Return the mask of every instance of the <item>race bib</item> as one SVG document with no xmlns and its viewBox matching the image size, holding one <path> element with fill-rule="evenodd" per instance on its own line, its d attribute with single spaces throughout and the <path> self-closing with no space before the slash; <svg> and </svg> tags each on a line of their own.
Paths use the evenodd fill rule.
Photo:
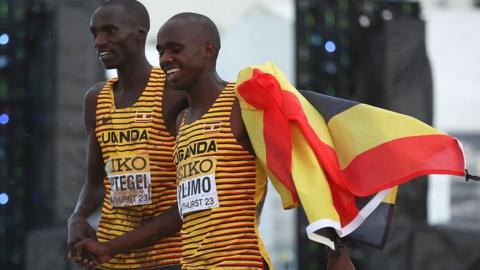
<svg viewBox="0 0 480 270">
<path fill-rule="evenodd" d="M 126 155 L 119 155 L 110 157 L 106 164 L 105 169 L 109 180 L 111 184 L 110 200 L 113 207 L 120 207 L 144 205 L 152 203 L 151 196 L 151 176 L 149 164 L 149 158 L 148 154 L 128 154 Z"/>
<path fill-rule="evenodd" d="M 209 157 L 198 157 L 200 158 L 191 159 L 181 162 L 178 167 L 177 172 L 178 185 L 177 188 L 177 197 L 178 207 L 180 215 L 183 219 L 184 214 L 197 211 L 219 207 L 219 203 L 215 179 L 216 159 Z"/>
</svg>

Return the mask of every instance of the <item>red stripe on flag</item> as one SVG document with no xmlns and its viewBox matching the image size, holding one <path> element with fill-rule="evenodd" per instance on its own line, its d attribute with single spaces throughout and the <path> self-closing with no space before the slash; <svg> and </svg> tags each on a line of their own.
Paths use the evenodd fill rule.
<svg viewBox="0 0 480 270">
<path fill-rule="evenodd" d="M 330 189 L 335 208 L 340 214 L 340 220 L 342 226 L 346 225 L 352 221 L 358 214 L 358 209 L 356 205 L 354 196 L 348 191 L 345 185 L 344 177 L 340 168 L 335 149 L 322 141 L 309 123 L 302 106 L 298 99 L 293 93 L 286 91 L 282 91 L 283 97 L 283 102 L 288 105 L 282 108 L 285 116 L 290 122 L 296 122 L 307 142 L 312 149 L 320 166 L 324 169 Z"/>
<path fill-rule="evenodd" d="M 463 176 L 465 167 L 463 155 L 457 141 L 451 137 L 444 135 L 426 135 L 401 138 L 387 142 L 362 153 L 355 157 L 343 171 L 348 189 L 358 196 L 367 196 L 393 186 L 399 185 L 413 178 L 429 174 L 446 174 Z"/>
<path fill-rule="evenodd" d="M 290 192 L 294 202 L 299 202 L 298 195 L 291 174 L 291 153 L 292 149 L 290 128 L 287 120 L 283 115 L 281 110 L 282 96 L 280 87 L 274 77 L 269 74 L 264 73 L 254 68 L 252 77 L 238 86 L 238 92 L 250 105 L 264 112 L 263 119 L 263 129 L 267 166 L 272 173 Z"/>
</svg>

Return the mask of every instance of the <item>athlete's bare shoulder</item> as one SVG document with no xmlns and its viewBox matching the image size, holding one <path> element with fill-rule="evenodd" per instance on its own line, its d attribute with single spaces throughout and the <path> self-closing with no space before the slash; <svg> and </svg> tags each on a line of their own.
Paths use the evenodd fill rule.
<svg viewBox="0 0 480 270">
<path fill-rule="evenodd" d="M 89 112 L 92 108 L 96 108 L 97 99 L 98 95 L 102 89 L 106 82 L 102 81 L 103 82 L 98 82 L 88 89 L 84 97 L 85 114 L 86 112 L 87 114 L 87 109 L 89 109 Z"/>
<path fill-rule="evenodd" d="M 98 95 L 103 88 L 106 82 L 104 81 L 100 81 L 102 82 L 98 82 L 91 87 L 87 90 L 84 99 L 85 97 L 85 102 L 95 100 L 95 102 Z"/>
<path fill-rule="evenodd" d="M 94 85 L 88 90 L 87 91 L 84 98 L 84 117 L 85 125 L 87 128 L 87 130 L 94 128 L 96 109 L 97 99 L 98 95 L 102 89 L 105 84 L 104 80 L 103 82 L 99 82 Z"/>
</svg>

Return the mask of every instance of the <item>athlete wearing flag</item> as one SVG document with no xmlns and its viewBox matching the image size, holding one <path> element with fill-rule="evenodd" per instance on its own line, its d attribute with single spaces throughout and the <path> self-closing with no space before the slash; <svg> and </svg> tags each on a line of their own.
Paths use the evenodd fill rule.
<svg viewBox="0 0 480 270">
<path fill-rule="evenodd" d="M 202 15 L 191 13 L 183 13 L 175 16 L 165 23 L 159 31 L 157 39 L 157 48 L 160 54 L 161 66 L 166 71 L 168 86 L 180 90 L 185 90 L 190 107 L 180 114 L 177 121 L 178 128 L 174 156 L 177 167 L 177 191 L 179 212 L 183 222 L 181 234 L 183 250 L 182 257 L 182 267 L 186 269 L 264 269 L 271 268 L 270 260 L 259 236 L 258 227 L 260 212 L 266 191 L 266 178 L 265 171 L 253 151 L 241 117 L 238 101 L 235 96 L 234 85 L 223 81 L 216 72 L 216 61 L 220 47 L 220 41 L 217 29 L 210 19 Z M 329 269 L 354 269 L 344 247 L 339 256 L 332 259 Z M 211 146 L 200 151 L 199 143 Z"/>
</svg>

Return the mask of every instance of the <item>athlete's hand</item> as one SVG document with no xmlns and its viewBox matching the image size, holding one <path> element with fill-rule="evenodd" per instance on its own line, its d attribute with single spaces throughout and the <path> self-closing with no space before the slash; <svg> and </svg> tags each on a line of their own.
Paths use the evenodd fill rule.
<svg viewBox="0 0 480 270">
<path fill-rule="evenodd" d="M 328 257 L 327 270 L 355 270 L 355 267 L 352 262 L 349 255 L 348 250 L 346 246 L 341 246 L 343 247 L 337 247 L 337 251 L 328 255 Z"/>
<path fill-rule="evenodd" d="M 75 244 L 74 248 L 77 250 L 81 250 L 84 254 L 91 254 L 96 258 L 92 261 L 96 264 L 100 264 L 105 263 L 111 260 L 113 256 L 113 255 L 110 249 L 106 243 L 107 242 L 99 242 L 95 240 L 89 239 L 85 239 Z"/>
<path fill-rule="evenodd" d="M 75 248 L 75 244 L 82 240 L 87 239 L 91 239 L 96 240 L 96 233 L 92 226 L 88 222 L 85 218 L 73 216 L 68 220 L 68 237 L 67 241 L 68 247 L 68 257 L 73 261 L 83 266 L 87 266 L 92 263 L 93 257 L 86 254 L 81 250 Z"/>
</svg>

